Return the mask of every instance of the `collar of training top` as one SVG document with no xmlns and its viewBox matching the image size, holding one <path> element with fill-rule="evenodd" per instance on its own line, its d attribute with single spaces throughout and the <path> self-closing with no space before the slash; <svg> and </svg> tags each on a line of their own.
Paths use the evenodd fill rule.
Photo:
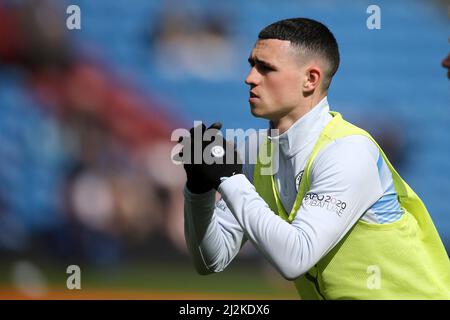
<svg viewBox="0 0 450 320">
<path fill-rule="evenodd" d="M 272 142 L 279 143 L 280 150 L 286 157 L 292 157 L 304 148 L 310 141 L 316 137 L 318 133 L 322 130 L 323 118 L 329 116 L 329 105 L 326 96 L 321 101 L 308 112 L 299 119 L 285 132 L 277 136 L 272 136 L 268 135 L 268 139 Z"/>
</svg>

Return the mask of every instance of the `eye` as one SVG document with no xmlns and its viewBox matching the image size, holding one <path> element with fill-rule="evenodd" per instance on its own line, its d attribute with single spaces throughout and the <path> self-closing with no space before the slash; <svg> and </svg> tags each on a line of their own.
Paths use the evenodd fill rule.
<svg viewBox="0 0 450 320">
<path fill-rule="evenodd" d="M 262 61 L 261 61 L 254 59 L 249 59 L 248 61 L 251 69 L 252 68 L 256 66 L 256 67 L 259 73 L 267 73 L 271 71 L 275 71 L 274 67 L 271 66 Z"/>
<path fill-rule="evenodd" d="M 264 64 L 257 64 L 257 67 L 258 71 L 262 72 L 263 73 L 267 73 L 271 71 L 274 71 L 274 69 Z"/>
</svg>

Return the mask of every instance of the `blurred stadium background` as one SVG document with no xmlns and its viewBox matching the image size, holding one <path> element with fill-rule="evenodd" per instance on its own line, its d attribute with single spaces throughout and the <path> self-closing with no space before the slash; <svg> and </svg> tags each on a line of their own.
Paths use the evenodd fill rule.
<svg viewBox="0 0 450 320">
<path fill-rule="evenodd" d="M 324 22 L 336 36 L 341 50 L 341 65 L 330 90 L 329 101 L 332 108 L 369 131 L 378 139 L 402 175 L 426 203 L 448 251 L 450 247 L 449 197 L 450 191 L 450 99 L 449 82 L 440 64 L 449 51 L 448 1 L 315 1 L 273 0 L 221 1 L 93 0 L 50 1 L 0 0 L 0 298 L 49 298 L 238 299 L 242 298 L 293 299 L 297 297 L 293 286 L 281 279 L 251 247 L 246 247 L 231 267 L 221 274 L 204 277 L 195 274 L 184 246 L 182 218 L 184 171 L 170 162 L 170 152 L 174 145 L 170 140 L 172 129 L 192 126 L 193 120 L 222 121 L 224 128 L 265 128 L 265 122 L 251 117 L 247 103 L 248 90 L 243 80 L 248 70 L 247 57 L 261 28 L 279 19 L 297 16 L 309 17 Z M 80 266 L 82 290 L 69 291 L 66 287 L 66 267 L 74 264 Z M 371 3 L 381 7 L 381 30 L 368 30 L 366 9 Z M 73 3 L 81 8 L 81 30 L 68 30 L 66 9 Z"/>
</svg>

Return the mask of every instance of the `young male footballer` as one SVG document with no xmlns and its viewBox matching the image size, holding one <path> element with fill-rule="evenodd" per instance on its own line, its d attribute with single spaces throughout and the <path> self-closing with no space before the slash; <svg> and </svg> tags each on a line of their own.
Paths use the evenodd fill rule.
<svg viewBox="0 0 450 320">
<path fill-rule="evenodd" d="M 293 281 L 302 299 L 450 299 L 450 263 L 442 242 L 425 206 L 416 194 L 398 174 L 373 138 L 365 131 L 344 120 L 339 113 L 330 111 L 327 92 L 339 65 L 339 51 L 335 36 L 321 23 L 307 18 L 294 18 L 275 22 L 261 31 L 248 59 L 251 68 L 245 82 L 249 87 L 249 101 L 251 114 L 269 120 L 270 129 L 278 129 L 278 135 L 269 129 L 256 148 L 245 148 L 245 153 L 238 153 L 235 148 L 211 148 L 212 144 L 231 145 L 217 132 L 214 142 L 203 138 L 207 131 L 205 126 L 191 129 L 190 141 L 203 154 L 210 152 L 213 158 L 224 161 L 184 161 L 187 179 L 185 191 L 185 238 L 196 268 L 201 275 L 223 271 L 237 255 L 244 243 L 249 240 L 284 278 Z M 240 161 L 253 151 L 262 156 L 261 152 L 271 152 L 269 167 L 278 169 L 266 174 L 268 166 L 259 156 L 257 162 Z M 192 160 L 196 151 L 187 149 L 185 143 L 183 154 L 190 152 Z M 223 198 L 215 202 L 216 189 Z M 220 130 L 220 125 L 214 124 L 209 129 Z"/>
</svg>

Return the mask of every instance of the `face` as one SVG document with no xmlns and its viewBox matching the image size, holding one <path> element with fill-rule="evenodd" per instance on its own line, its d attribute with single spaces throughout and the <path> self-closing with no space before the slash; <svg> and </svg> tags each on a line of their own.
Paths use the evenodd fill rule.
<svg viewBox="0 0 450 320">
<path fill-rule="evenodd" d="M 254 116 L 276 121 L 293 111 L 301 102 L 302 97 L 303 69 L 299 60 L 299 56 L 290 46 L 290 42 L 274 39 L 265 39 L 257 41 L 250 55 L 249 60 L 251 68 L 245 81 L 250 87 L 250 94 L 249 103 L 251 107 L 251 111 Z"/>
</svg>

